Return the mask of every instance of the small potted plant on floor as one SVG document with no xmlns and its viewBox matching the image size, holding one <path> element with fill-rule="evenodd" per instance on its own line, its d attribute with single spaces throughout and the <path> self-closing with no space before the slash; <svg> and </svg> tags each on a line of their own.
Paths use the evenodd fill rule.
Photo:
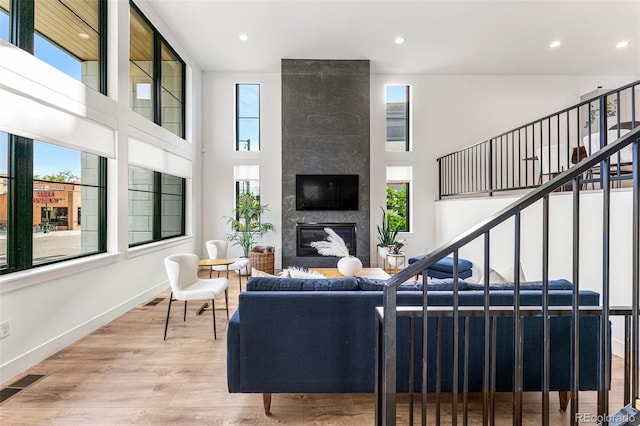
<svg viewBox="0 0 640 426">
<path fill-rule="evenodd" d="M 380 206 L 380 208 L 382 211 L 382 224 L 377 226 L 378 238 L 378 253 L 379 257 L 385 259 L 387 254 L 389 253 L 389 247 L 395 244 L 397 235 L 399 231 L 396 229 L 391 227 L 387 219 L 386 211 Z"/>
<path fill-rule="evenodd" d="M 255 257 L 262 254 L 269 256 L 274 260 L 274 251 L 273 247 L 262 248 L 259 252 L 255 252 L 251 251 L 252 247 L 256 244 L 257 240 L 268 232 L 275 230 L 275 226 L 271 223 L 261 222 L 260 217 L 268 210 L 268 205 L 262 205 L 253 192 L 247 192 L 238 196 L 237 204 L 232 215 L 227 217 L 227 223 L 230 225 L 233 232 L 225 235 L 225 238 L 233 244 L 242 247 L 244 257 Z M 271 273 L 273 273 L 273 266 L 271 266 Z M 257 262 L 263 265 L 264 262 Z"/>
</svg>

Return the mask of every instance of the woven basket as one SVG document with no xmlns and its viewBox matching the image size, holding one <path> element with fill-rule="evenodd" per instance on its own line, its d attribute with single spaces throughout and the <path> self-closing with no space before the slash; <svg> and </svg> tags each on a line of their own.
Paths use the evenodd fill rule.
<svg viewBox="0 0 640 426">
<path fill-rule="evenodd" d="M 274 274 L 275 252 L 265 253 L 250 252 L 250 259 L 251 267 L 269 274 Z"/>
</svg>

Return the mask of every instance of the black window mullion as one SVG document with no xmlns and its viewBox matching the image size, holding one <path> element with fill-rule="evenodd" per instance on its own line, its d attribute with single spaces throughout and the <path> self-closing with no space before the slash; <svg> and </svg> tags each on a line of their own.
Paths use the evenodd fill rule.
<svg viewBox="0 0 640 426">
<path fill-rule="evenodd" d="M 98 201 L 99 205 L 98 218 L 99 223 L 98 234 L 98 252 L 106 252 L 107 248 L 107 159 L 104 157 L 99 157 L 99 197 Z"/>
<path fill-rule="evenodd" d="M 406 181 L 405 185 L 406 187 L 405 191 L 406 195 L 405 202 L 405 209 L 406 227 L 405 231 L 410 233 L 410 183 Z"/>
<path fill-rule="evenodd" d="M 186 219 L 185 221 L 186 215 L 186 179 L 182 178 L 184 179 L 181 179 L 182 183 L 182 200 L 181 205 L 182 209 L 181 224 L 181 235 L 186 235 Z"/>
<path fill-rule="evenodd" d="M 107 85 L 107 29 L 108 25 L 107 20 L 107 0 L 99 0 L 99 67 L 99 89 L 102 94 L 107 95 L 108 86 Z"/>
<path fill-rule="evenodd" d="M 22 137 L 10 135 L 9 174 L 11 176 L 9 190 L 9 209 L 8 214 L 9 220 L 8 227 L 7 262 L 10 270 L 19 270 L 31 268 L 32 264 L 33 235 L 33 140 Z"/>
<path fill-rule="evenodd" d="M 410 98 L 409 99 L 410 93 L 410 87 L 406 85 L 405 91 L 405 95 L 406 101 L 405 106 L 406 112 L 405 110 L 406 115 L 405 120 L 405 133 L 406 137 L 405 146 L 405 151 L 410 151 L 410 110 L 409 106 Z M 407 225 L 408 227 L 408 220 Z"/>
<path fill-rule="evenodd" d="M 161 126 L 162 124 L 161 120 L 162 104 L 161 98 L 162 92 L 161 81 L 162 73 L 161 48 L 162 40 L 158 32 L 154 30 L 153 74 L 154 100 L 153 104 L 154 114 L 154 122 Z"/>
<path fill-rule="evenodd" d="M 162 173 L 154 171 L 153 206 L 153 241 L 161 240 L 162 236 L 161 218 L 162 214 L 161 210 L 162 206 Z"/>
<path fill-rule="evenodd" d="M 239 132 L 240 126 L 240 100 L 239 96 L 240 88 L 240 84 L 236 84 L 235 89 L 236 87 L 236 100 L 235 98 L 236 106 L 235 116 L 236 120 L 235 126 L 236 132 L 235 139 L 236 137 L 236 151 L 240 151 L 240 130 Z"/>
<path fill-rule="evenodd" d="M 33 54 L 34 50 L 34 0 L 11 0 L 10 11 L 10 41 L 18 47 L 28 52 Z"/>
</svg>

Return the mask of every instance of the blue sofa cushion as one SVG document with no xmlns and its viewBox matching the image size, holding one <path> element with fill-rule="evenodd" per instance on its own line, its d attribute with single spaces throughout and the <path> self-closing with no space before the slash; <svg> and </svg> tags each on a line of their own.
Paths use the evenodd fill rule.
<svg viewBox="0 0 640 426">
<path fill-rule="evenodd" d="M 252 277 L 247 284 L 247 291 L 354 291 L 358 290 L 358 284 L 355 278 L 351 277 L 311 279 L 288 278 L 272 277 Z"/>
<path fill-rule="evenodd" d="M 427 276 L 438 279 L 445 279 L 453 277 L 453 270 L 448 272 L 427 268 Z M 470 278 L 472 275 L 472 269 L 465 270 L 459 270 L 458 273 L 459 278 L 462 279 Z"/>
<path fill-rule="evenodd" d="M 453 273 L 453 257 L 446 257 L 431 265 L 428 269 L 431 271 L 440 271 L 444 272 Z M 460 274 L 463 271 L 471 270 L 474 264 L 470 261 L 465 259 L 459 258 L 458 261 L 458 269 Z M 427 254 L 419 256 L 413 257 L 408 260 L 408 264 L 412 264 L 427 257 Z"/>
<path fill-rule="evenodd" d="M 573 288 L 572 283 L 564 279 L 549 280 L 549 290 L 570 290 Z M 528 282 L 521 282 L 519 287 L 523 290 L 542 290 L 542 281 L 530 281 Z M 492 290 L 513 290 L 515 285 L 511 282 L 507 283 L 490 283 L 488 287 Z M 480 283 L 472 283 L 470 282 L 467 284 L 469 289 L 474 290 L 484 290 L 484 284 Z"/>
<path fill-rule="evenodd" d="M 363 291 L 383 291 L 386 281 L 384 280 L 379 280 L 357 277 L 359 289 Z M 427 284 L 427 291 L 453 291 L 453 279 L 443 279 L 429 280 Z M 414 281 L 412 280 L 404 283 L 398 286 L 398 291 L 423 291 L 423 284 L 421 280 Z M 467 290 L 468 288 L 466 281 L 458 280 L 458 290 Z"/>
</svg>

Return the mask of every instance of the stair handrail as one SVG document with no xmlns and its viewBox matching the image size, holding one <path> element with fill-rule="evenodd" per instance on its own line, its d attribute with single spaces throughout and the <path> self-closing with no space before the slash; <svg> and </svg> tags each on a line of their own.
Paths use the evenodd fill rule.
<svg viewBox="0 0 640 426">
<path fill-rule="evenodd" d="M 385 283 L 383 293 L 383 306 L 382 347 L 378 350 L 383 364 L 384 378 L 378 378 L 376 392 L 384 396 L 380 402 L 377 398 L 376 404 L 382 404 L 376 410 L 378 416 L 377 421 L 382 424 L 395 424 L 395 421 L 387 423 L 386 419 L 395 419 L 395 399 L 397 348 L 396 330 L 397 326 L 397 291 L 400 284 L 423 272 L 438 261 L 453 253 L 456 260 L 459 249 L 519 213 L 527 207 L 541 200 L 556 190 L 573 181 L 574 191 L 578 188 L 580 176 L 599 163 L 601 172 L 600 178 L 608 182 L 609 176 L 604 171 L 609 169 L 610 157 L 624 148 L 633 143 L 632 166 L 633 164 L 632 178 L 634 189 L 634 203 L 638 202 L 637 195 L 640 184 L 640 127 L 637 127 L 634 119 L 633 130 L 587 157 L 572 167 L 543 184 L 488 218 L 431 252 L 426 256 L 390 277 Z M 457 266 L 454 260 L 454 279 L 457 278 Z M 517 285 L 520 279 L 517 273 L 515 279 Z M 488 270 L 484 275 L 488 280 Z M 639 238 L 636 234 L 634 242 Z M 424 286 L 423 291 L 428 291 Z"/>
</svg>

